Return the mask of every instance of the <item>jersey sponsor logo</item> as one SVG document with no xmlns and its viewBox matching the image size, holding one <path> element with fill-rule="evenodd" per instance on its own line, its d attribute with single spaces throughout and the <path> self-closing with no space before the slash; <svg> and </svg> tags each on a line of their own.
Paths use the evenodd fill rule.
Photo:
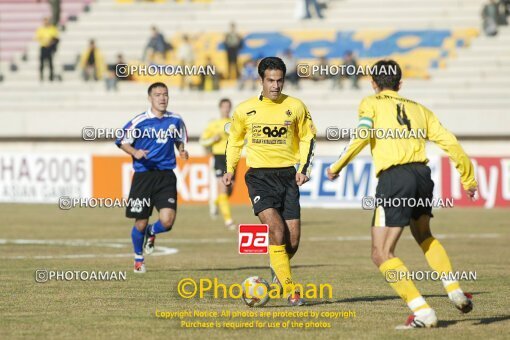
<svg viewBox="0 0 510 340">
<path fill-rule="evenodd" d="M 285 125 L 275 124 L 264 124 L 266 125 L 252 124 L 252 143 L 263 144 L 287 144 L 287 137 L 288 129 Z"/>
</svg>

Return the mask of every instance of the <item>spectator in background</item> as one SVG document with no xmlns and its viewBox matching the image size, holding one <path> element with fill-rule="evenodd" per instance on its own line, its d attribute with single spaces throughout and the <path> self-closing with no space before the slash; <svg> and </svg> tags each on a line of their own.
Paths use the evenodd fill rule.
<svg viewBox="0 0 510 340">
<path fill-rule="evenodd" d="M 239 83 L 239 87 L 238 85 L 239 90 L 243 90 L 246 84 L 247 83 L 251 83 L 251 89 L 254 90 L 256 89 L 258 80 L 259 78 L 258 72 L 257 65 L 256 61 L 253 59 L 248 59 L 244 64 L 242 71 L 241 77 Z"/>
<path fill-rule="evenodd" d="M 220 78 L 221 78 L 220 74 L 216 73 L 214 74 L 202 74 L 201 77 L 200 86 L 200 90 L 207 92 L 219 90 L 220 86 Z M 214 68 L 213 69 L 217 70 L 217 68 L 214 64 L 210 56 L 208 56 L 206 60 L 206 65 L 204 65 L 207 70 L 207 66 L 211 66 Z"/>
<path fill-rule="evenodd" d="M 144 51 L 142 59 L 148 63 L 152 63 L 158 60 L 166 61 L 166 56 L 167 52 L 173 50 L 173 46 L 166 41 L 162 33 L 154 26 L 151 27 L 152 32 L 151 37 Z"/>
<path fill-rule="evenodd" d="M 226 51 L 228 64 L 227 68 L 228 72 L 228 79 L 238 79 L 239 75 L 238 58 L 239 52 L 243 46 L 243 39 L 241 35 L 237 33 L 235 23 L 230 23 L 230 32 L 226 33 L 224 44 Z"/>
<path fill-rule="evenodd" d="M 124 59 L 123 55 L 118 53 L 116 62 L 113 64 L 108 64 L 107 69 L 107 75 L 105 79 L 106 87 L 107 91 L 117 91 L 117 85 L 118 81 L 129 80 L 131 80 L 131 75 L 128 74 L 125 78 L 124 76 L 118 77 L 116 71 L 117 65 L 127 65 L 127 63 Z"/>
<path fill-rule="evenodd" d="M 509 16 L 510 14 L 510 0 L 501 0 L 501 3 L 503 7 L 503 12 L 505 17 Z"/>
<path fill-rule="evenodd" d="M 93 39 L 89 40 L 89 46 L 81 56 L 80 61 L 80 66 L 82 69 L 82 75 L 84 80 L 87 81 L 92 78 L 95 81 L 102 79 L 103 73 L 106 67 L 104 61 L 103 57 L 99 49 L 97 48 Z"/>
<path fill-rule="evenodd" d="M 51 4 L 52 20 L 52 24 L 57 27 L 59 26 L 60 22 L 61 4 L 61 0 L 49 0 L 50 6 Z"/>
<path fill-rule="evenodd" d="M 321 71 L 313 73 L 311 79 L 314 81 L 320 81 L 327 80 L 329 77 L 326 72 L 322 71 Z M 319 58 L 319 64 L 318 62 L 319 70 L 324 70 L 328 69 L 329 65 L 329 63 L 326 57 L 324 56 Z"/>
<path fill-rule="evenodd" d="M 180 45 L 177 52 L 177 58 L 180 65 L 184 67 L 184 65 L 193 65 L 195 58 L 193 47 L 190 42 L 188 35 L 183 35 L 183 40 Z M 192 86 L 191 76 L 187 75 L 183 75 L 181 78 L 181 82 L 180 89 L 182 90 L 187 86 L 190 90 Z"/>
<path fill-rule="evenodd" d="M 309 19 L 313 16 L 311 16 L 310 7 L 313 6 L 316 13 L 319 18 L 322 19 L 324 18 L 321 11 L 321 7 L 317 0 L 301 0 L 305 2 L 305 15 L 304 19 Z"/>
<path fill-rule="evenodd" d="M 53 60 L 53 56 L 56 50 L 58 43 L 58 31 L 56 27 L 50 23 L 49 18 L 43 18 L 43 25 L 37 29 L 36 34 L 36 39 L 40 46 L 40 80 L 43 81 L 44 79 L 43 73 L 44 73 L 45 64 L 48 64 L 50 73 L 49 78 L 50 81 L 53 81 L 54 77 Z"/>
<path fill-rule="evenodd" d="M 493 36 L 497 35 L 498 31 L 498 22 L 499 14 L 498 5 L 495 0 L 491 0 L 486 4 L 484 6 L 482 12 L 483 28 L 485 35 L 489 36 Z"/>
<path fill-rule="evenodd" d="M 294 57 L 291 49 L 286 49 L 282 55 L 281 58 L 284 62 L 287 68 L 286 79 L 295 87 L 293 88 L 299 89 L 299 83 L 300 77 L 298 76 L 297 69 L 298 62 L 297 58 Z"/>
<path fill-rule="evenodd" d="M 355 89 L 359 89 L 358 80 L 359 82 L 359 76 L 357 73 L 358 64 L 353 52 L 351 51 L 346 51 L 344 55 L 343 64 L 344 66 L 345 64 L 345 74 L 344 74 L 340 77 L 338 77 L 340 82 L 342 77 L 343 78 L 347 78 L 351 80 L 351 88 Z M 340 83 L 340 88 L 342 87 Z"/>
<path fill-rule="evenodd" d="M 504 26 L 508 25 L 507 18 L 507 9 L 506 4 L 504 0 L 500 0 L 498 3 L 498 22 L 497 20 L 498 26 Z"/>
</svg>

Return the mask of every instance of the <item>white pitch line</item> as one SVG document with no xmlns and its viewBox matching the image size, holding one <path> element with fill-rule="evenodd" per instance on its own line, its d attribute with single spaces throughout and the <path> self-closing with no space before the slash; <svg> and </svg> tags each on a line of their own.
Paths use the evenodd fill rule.
<svg viewBox="0 0 510 340">
<path fill-rule="evenodd" d="M 123 248 L 129 246 L 132 240 L 126 239 L 71 239 L 65 240 L 19 239 L 0 239 L 0 245 L 12 244 L 19 245 L 46 245 L 55 246 L 88 247 L 96 247 Z M 57 255 L 14 256 L 8 256 L 0 257 L 0 259 L 67 259 L 90 258 L 108 258 L 131 257 L 133 253 L 123 253 L 119 254 L 79 254 Z M 190 244 L 203 244 L 212 243 L 217 244 L 234 243 L 238 242 L 237 236 L 236 238 L 186 239 L 168 239 L 158 240 L 158 244 L 165 243 Z M 457 239 L 461 238 L 476 239 L 489 239 L 498 238 L 503 235 L 496 233 L 470 233 L 468 234 L 436 234 L 435 237 L 439 239 Z M 367 235 L 363 236 L 341 236 L 319 237 L 308 237 L 305 241 L 315 242 L 334 241 L 368 241 L 372 238 Z M 176 254 L 179 249 L 161 246 L 157 246 L 154 253 L 150 256 L 162 256 Z M 414 240 L 410 235 L 402 238 L 408 240 Z"/>
<path fill-rule="evenodd" d="M 78 239 L 72 240 L 39 240 L 17 239 L 0 239 L 0 244 L 33 245 L 51 245 L 79 247 L 102 247 L 125 248 L 130 245 L 123 239 L 122 243 L 104 242 L 99 241 L 95 242 L 92 240 L 82 240 Z M 118 254 L 79 254 L 57 255 L 13 256 L 8 256 L 0 257 L 0 259 L 66 259 L 89 258 L 105 258 L 132 257 L 134 253 L 124 253 Z M 176 254 L 179 249 L 161 246 L 157 246 L 155 252 L 150 256 L 162 256 Z"/>
</svg>

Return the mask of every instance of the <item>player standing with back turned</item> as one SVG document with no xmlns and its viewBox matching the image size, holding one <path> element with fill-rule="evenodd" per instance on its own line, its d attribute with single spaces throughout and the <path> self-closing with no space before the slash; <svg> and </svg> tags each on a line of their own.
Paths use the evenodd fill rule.
<svg viewBox="0 0 510 340">
<path fill-rule="evenodd" d="M 283 89 L 286 67 L 283 61 L 276 57 L 268 57 L 261 60 L 258 66 L 258 71 L 262 86 L 262 93 L 238 105 L 233 115 L 226 151 L 227 161 L 227 171 L 223 178 L 225 185 L 230 185 L 241 154 L 245 139 L 247 139 L 247 164 L 250 168 L 246 173 L 245 178 L 254 212 L 262 223 L 269 225 L 269 251 L 271 268 L 277 279 L 272 281 L 281 283 L 291 305 L 304 305 L 299 292 L 293 289 L 294 282 L 291 275 L 290 260 L 298 248 L 300 236 L 300 220 L 299 187 L 309 180 L 315 144 L 315 128 L 307 108 L 300 100 L 281 93 Z M 299 166 L 297 172 L 295 166 L 298 162 Z"/>
<path fill-rule="evenodd" d="M 188 153 L 185 149 L 187 134 L 185 124 L 180 116 L 166 110 L 168 105 L 168 87 L 163 83 L 158 82 L 151 85 L 148 89 L 148 98 L 151 106 L 147 111 L 138 115 L 124 126 L 124 137 L 116 140 L 116 145 L 132 157 L 133 161 L 134 174 L 129 196 L 130 201 L 143 200 L 150 200 L 150 206 L 139 206 L 131 204 L 126 208 L 126 217 L 135 219 L 135 224 L 131 234 L 135 255 L 134 273 L 146 273 L 143 253 L 150 254 L 154 251 L 155 235 L 159 233 L 170 231 L 176 218 L 177 198 L 176 177 L 173 170 L 176 166 L 175 147 L 182 159 L 188 159 Z M 159 221 L 149 225 L 148 220 L 152 213 L 154 205 L 159 212 Z"/>
<path fill-rule="evenodd" d="M 388 282 L 413 312 L 404 325 L 396 329 L 405 329 L 437 326 L 437 318 L 435 313 L 422 296 L 408 275 L 409 271 L 402 261 L 394 255 L 395 248 L 405 226 L 410 225 L 412 235 L 420 246 L 430 267 L 444 277 L 453 271 L 448 255 L 439 241 L 432 236 L 430 228 L 432 206 L 405 206 L 406 201 L 412 199 L 432 202 L 434 185 L 425 151 L 426 140 L 422 138 L 371 138 L 370 133 L 360 133 L 352 139 L 337 161 L 327 169 L 328 177 L 331 181 L 338 177 L 340 171 L 369 143 L 379 182 L 376 191 L 376 197 L 384 202 L 399 200 L 404 203 L 394 207 L 386 203 L 376 208 L 372 222 L 372 259 Z M 447 153 L 461 175 L 461 182 L 469 197 L 473 198 L 477 188 L 473 165 L 453 134 L 444 128 L 434 114 L 422 105 L 401 96 L 397 93 L 400 89 L 402 72 L 398 64 L 391 60 L 381 60 L 374 65 L 377 70 L 386 69 L 372 75 L 372 86 L 376 94 L 364 98 L 359 107 L 359 120 L 358 129 L 415 130 L 414 136 L 420 136 L 418 129 L 426 131 L 426 138 L 436 144 Z M 463 314 L 472 311 L 471 296 L 462 291 L 457 280 L 443 279 L 442 283 L 451 301 Z M 398 273 L 396 281 L 391 275 Z"/>
</svg>

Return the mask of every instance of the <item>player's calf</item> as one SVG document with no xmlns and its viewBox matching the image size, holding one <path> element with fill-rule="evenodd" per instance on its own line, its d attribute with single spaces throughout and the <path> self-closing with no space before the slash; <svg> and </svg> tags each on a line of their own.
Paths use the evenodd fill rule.
<svg viewBox="0 0 510 340">
<path fill-rule="evenodd" d="M 145 254 L 149 255 L 153 253 L 155 249 L 155 244 L 156 234 L 171 231 L 173 224 L 173 219 L 169 220 L 170 219 L 160 220 L 155 223 L 151 225 L 148 225 L 145 231 L 144 252 Z"/>
</svg>

